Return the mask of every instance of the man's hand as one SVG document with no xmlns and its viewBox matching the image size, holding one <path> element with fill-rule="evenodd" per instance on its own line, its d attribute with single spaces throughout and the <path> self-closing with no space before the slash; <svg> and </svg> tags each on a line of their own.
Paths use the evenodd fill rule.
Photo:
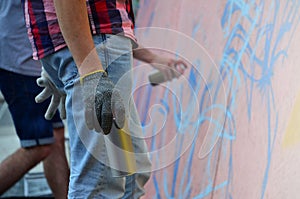
<svg viewBox="0 0 300 199">
<path fill-rule="evenodd" d="M 185 69 L 187 68 L 187 64 L 182 60 L 181 59 L 177 60 L 170 58 L 164 57 L 159 55 L 155 55 L 153 59 L 152 58 L 150 64 L 156 69 L 160 71 L 164 76 L 165 81 L 169 81 L 173 79 L 173 78 L 177 78 L 184 73 Z"/>
<path fill-rule="evenodd" d="M 94 129 L 98 132 L 102 132 L 106 135 L 110 133 L 113 123 L 115 123 L 118 128 L 123 128 L 125 120 L 125 109 L 124 104 L 119 91 L 115 87 L 113 83 L 108 77 L 105 71 L 99 70 L 88 74 L 81 77 L 81 82 L 84 101 L 85 111 L 85 118 L 88 129 L 92 130 Z"/>
<path fill-rule="evenodd" d="M 139 47 L 133 50 L 133 54 L 134 58 L 147 63 L 149 64 L 163 74 L 164 78 L 165 79 L 161 82 L 173 80 L 171 79 L 176 78 L 177 78 L 184 73 L 184 72 L 187 67 L 187 63 L 180 59 L 176 60 L 168 57 L 163 56 L 159 54 L 156 54 L 152 52 L 148 49 L 143 47 L 144 46 L 139 45 Z"/>
<path fill-rule="evenodd" d="M 51 81 L 49 76 L 44 69 L 45 68 L 42 68 L 41 77 L 37 79 L 37 83 L 39 87 L 44 87 L 43 91 L 38 95 L 34 98 L 37 103 L 41 103 L 47 99 L 51 96 L 51 101 L 45 114 L 45 119 L 50 120 L 52 119 L 58 108 L 60 103 L 61 103 L 60 110 L 60 115 L 61 119 L 65 119 L 66 118 L 66 114 L 65 105 L 66 94 L 58 90 L 55 85 Z"/>
</svg>

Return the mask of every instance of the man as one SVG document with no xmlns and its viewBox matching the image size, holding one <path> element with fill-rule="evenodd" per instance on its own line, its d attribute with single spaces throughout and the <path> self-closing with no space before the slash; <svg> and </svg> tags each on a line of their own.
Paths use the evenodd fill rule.
<svg viewBox="0 0 300 199">
<path fill-rule="evenodd" d="M 174 73 L 171 67 L 164 67 L 178 64 L 183 62 L 158 56 L 145 49 L 140 49 L 134 52 L 132 48 L 136 45 L 136 40 L 133 32 L 134 18 L 132 11 L 132 4 L 130 0 L 115 0 L 109 1 L 97 0 L 91 1 L 79 0 L 75 2 L 71 0 L 47 0 L 41 1 L 25 0 L 25 14 L 29 36 L 34 52 L 34 58 L 40 59 L 45 69 L 56 86 L 67 93 L 66 105 L 67 119 L 70 137 L 71 153 L 71 173 L 68 198 L 140 198 L 144 193 L 144 186 L 149 178 L 151 167 L 145 142 L 141 137 L 142 133 L 135 108 L 128 109 L 127 96 L 131 95 L 131 74 L 125 80 L 125 84 L 115 88 L 124 75 L 130 73 L 132 66 L 132 55 L 141 60 L 149 63 L 165 74 L 167 80 L 171 79 Z M 137 168 L 133 175 L 128 171 L 115 177 L 113 170 L 121 170 L 125 161 L 120 163 L 121 167 L 116 168 L 112 165 L 113 159 L 110 150 L 113 146 L 109 142 L 109 137 L 118 136 L 118 128 L 126 128 L 126 121 L 131 126 L 137 127 L 129 130 L 132 137 L 132 146 L 136 159 Z M 131 110 L 129 120 L 126 116 L 128 110 Z"/>
<path fill-rule="evenodd" d="M 32 60 L 32 50 L 27 36 L 22 6 L 20 0 L 4 0 L 0 2 L 0 24 L 1 28 L 0 35 L 0 89 L 7 103 L 22 147 L 16 151 L 0 163 L 0 195 L 4 193 L 27 173 L 32 168 L 42 161 L 46 178 L 55 198 L 66 198 L 68 185 L 69 171 L 68 164 L 65 153 L 64 136 L 64 126 L 57 112 L 51 121 L 44 120 L 44 115 L 48 105 L 49 101 L 39 104 L 35 103 L 35 96 L 43 90 L 36 85 L 36 79 L 41 75 L 41 66 L 40 62 Z"/>
</svg>

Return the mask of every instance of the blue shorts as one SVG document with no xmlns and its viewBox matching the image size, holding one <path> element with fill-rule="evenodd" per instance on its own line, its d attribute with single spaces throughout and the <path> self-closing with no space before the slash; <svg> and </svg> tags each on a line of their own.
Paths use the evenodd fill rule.
<svg viewBox="0 0 300 199">
<path fill-rule="evenodd" d="M 8 106 L 10 112 L 15 126 L 16 131 L 20 141 L 22 147 L 30 147 L 40 145 L 50 144 L 54 142 L 53 132 L 53 128 L 64 127 L 59 115 L 58 111 L 51 121 L 47 121 L 44 117 L 44 115 L 50 102 L 50 99 L 42 103 L 36 103 L 34 98 L 44 89 L 39 87 L 36 82 L 37 77 L 27 76 L 18 74 L 1 69 L 0 70 L 0 89 Z"/>
</svg>

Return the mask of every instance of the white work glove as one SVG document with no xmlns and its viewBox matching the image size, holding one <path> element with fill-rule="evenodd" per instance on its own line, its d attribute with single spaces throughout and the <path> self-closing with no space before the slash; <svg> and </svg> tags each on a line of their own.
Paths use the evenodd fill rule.
<svg viewBox="0 0 300 199">
<path fill-rule="evenodd" d="M 51 95 L 51 101 L 45 114 L 45 119 L 50 120 L 52 119 L 57 110 L 60 104 L 60 111 L 59 109 L 61 119 L 65 119 L 66 117 L 65 103 L 66 95 L 65 93 L 58 90 L 56 86 L 51 81 L 49 76 L 46 71 L 42 67 L 41 77 L 37 79 L 37 83 L 39 87 L 44 87 L 43 91 L 38 95 L 35 98 L 36 103 L 40 103 L 44 101 L 50 97 Z"/>
</svg>

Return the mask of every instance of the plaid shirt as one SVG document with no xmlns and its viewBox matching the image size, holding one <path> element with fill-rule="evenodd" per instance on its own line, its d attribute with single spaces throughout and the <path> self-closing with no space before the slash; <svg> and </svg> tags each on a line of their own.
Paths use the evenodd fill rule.
<svg viewBox="0 0 300 199">
<path fill-rule="evenodd" d="M 33 59 L 40 59 L 65 47 L 66 45 L 61 32 L 55 12 L 53 0 L 23 0 L 24 6 L 26 26 L 27 26 L 29 39 L 33 49 Z M 134 18 L 132 4 L 131 0 L 86 0 L 89 19 L 92 34 L 121 34 L 130 38 L 135 41 L 135 37 L 133 32 L 134 24 Z"/>
</svg>

